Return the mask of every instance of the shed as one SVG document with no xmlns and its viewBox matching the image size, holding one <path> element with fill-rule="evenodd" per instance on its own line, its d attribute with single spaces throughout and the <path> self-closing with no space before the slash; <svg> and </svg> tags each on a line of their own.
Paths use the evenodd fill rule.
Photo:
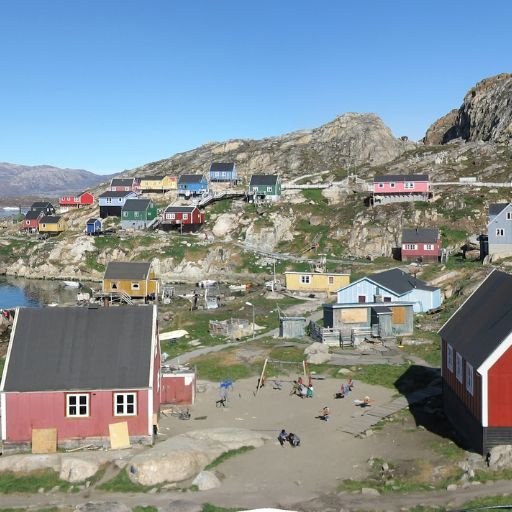
<svg viewBox="0 0 512 512">
<path fill-rule="evenodd" d="M 173 404 L 186 405 L 190 405 L 194 404 L 196 392 L 196 375 L 195 371 L 188 369 L 182 369 L 174 370 L 169 368 L 164 365 L 161 370 L 161 386 L 160 401 L 162 405 Z"/>
<path fill-rule="evenodd" d="M 101 219 L 97 218 L 91 218 L 87 220 L 86 225 L 86 234 L 89 235 L 93 235 L 98 234 L 101 232 L 102 228 L 102 223 Z"/>
<path fill-rule="evenodd" d="M 306 318 L 299 316 L 279 316 L 279 337 L 286 338 L 300 338 L 306 336 Z"/>
</svg>

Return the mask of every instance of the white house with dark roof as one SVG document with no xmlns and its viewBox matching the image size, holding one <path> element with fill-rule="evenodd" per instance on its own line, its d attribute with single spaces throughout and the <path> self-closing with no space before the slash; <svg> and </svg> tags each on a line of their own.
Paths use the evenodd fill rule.
<svg viewBox="0 0 512 512">
<path fill-rule="evenodd" d="M 337 295 L 337 304 L 344 304 L 407 302 L 413 303 L 414 312 L 425 312 L 440 307 L 442 303 L 441 290 L 426 283 L 412 275 L 398 268 L 395 268 L 364 277 L 338 290 Z"/>
<path fill-rule="evenodd" d="M 465 445 L 484 454 L 494 445 L 512 445 L 512 307 L 508 299 L 512 294 L 512 275 L 494 269 L 474 292 L 452 316 L 439 331 L 442 342 L 442 364 L 443 400 L 445 413 L 463 441 Z"/>
<path fill-rule="evenodd" d="M 88 307 L 20 308 L 16 312 L 0 388 L 1 418 L 1 433 L 4 450 L 29 449 L 34 438 L 41 431 L 54 438 L 58 447 L 97 445 L 110 448 L 110 427 L 121 422 L 126 423 L 129 442 L 152 443 L 160 404 L 160 351 L 158 335 L 156 306 L 141 306 L 107 307 L 92 306 Z"/>
<path fill-rule="evenodd" d="M 512 203 L 496 203 L 489 205 L 489 214 L 487 227 L 488 241 L 488 253 L 492 259 L 502 258 L 512 256 Z"/>
</svg>

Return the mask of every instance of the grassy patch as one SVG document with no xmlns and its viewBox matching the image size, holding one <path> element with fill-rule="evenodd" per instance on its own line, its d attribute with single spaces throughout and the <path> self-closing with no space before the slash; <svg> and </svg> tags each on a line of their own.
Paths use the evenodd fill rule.
<svg viewBox="0 0 512 512">
<path fill-rule="evenodd" d="M 153 506 L 137 506 L 132 509 L 132 512 L 158 512 L 158 508 L 157 508 Z"/>
<path fill-rule="evenodd" d="M 62 491 L 66 491 L 73 485 L 68 482 L 60 480 L 57 472 L 49 470 L 43 471 L 34 471 L 21 475 L 17 473 L 9 472 L 0 473 L 0 493 L 8 494 L 17 492 L 24 493 L 37 493 L 39 489 L 49 490 L 58 486 Z"/>
<path fill-rule="evenodd" d="M 437 453 L 443 456 L 446 460 L 455 461 L 459 461 L 464 457 L 465 451 L 454 443 L 454 442 L 448 439 L 443 438 L 439 441 L 434 442 L 432 445 L 432 449 Z"/>
<path fill-rule="evenodd" d="M 135 483 L 131 481 L 126 470 L 121 470 L 114 478 L 98 486 L 99 489 L 110 492 L 146 492 L 152 488 Z"/>
<path fill-rule="evenodd" d="M 379 364 L 373 364 L 371 365 L 366 365 L 358 367 L 356 373 L 355 371 L 352 378 L 356 381 L 358 380 L 365 383 L 373 385 L 380 385 L 392 389 L 396 387 L 396 381 L 406 372 L 410 365 L 403 364 L 399 365 Z M 342 379 L 347 377 L 341 375 Z"/>
<path fill-rule="evenodd" d="M 225 452 L 218 457 L 208 465 L 205 468 L 205 470 L 210 470 L 216 467 L 227 460 L 241 454 L 245 453 L 254 449 L 254 446 L 243 446 L 243 447 Z"/>
<path fill-rule="evenodd" d="M 488 507 L 500 507 L 507 506 L 507 508 L 512 508 L 512 495 L 502 495 L 498 496 L 488 496 L 474 499 L 462 505 L 461 510 L 478 509 Z"/>
<path fill-rule="evenodd" d="M 238 508 L 240 507 L 234 508 L 229 508 L 219 507 L 209 503 L 204 503 L 201 512 L 239 512 L 246 509 Z"/>
<path fill-rule="evenodd" d="M 209 380 L 214 382 L 221 381 L 225 379 L 238 380 L 258 375 L 261 371 L 264 357 L 257 358 L 250 361 L 240 361 L 232 349 L 228 349 L 191 360 L 190 364 L 195 365 L 197 369 L 198 378 Z"/>
</svg>

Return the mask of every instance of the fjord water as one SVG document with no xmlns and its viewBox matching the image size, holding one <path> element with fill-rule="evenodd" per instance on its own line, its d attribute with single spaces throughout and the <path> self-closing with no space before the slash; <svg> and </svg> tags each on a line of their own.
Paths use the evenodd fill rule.
<svg viewBox="0 0 512 512">
<path fill-rule="evenodd" d="M 76 296 L 77 290 L 64 287 L 62 283 L 58 281 L 38 280 L 4 277 L 0 277 L 0 308 L 3 309 L 18 307 L 38 307 L 53 303 L 66 304 L 74 304 L 76 301 Z"/>
</svg>

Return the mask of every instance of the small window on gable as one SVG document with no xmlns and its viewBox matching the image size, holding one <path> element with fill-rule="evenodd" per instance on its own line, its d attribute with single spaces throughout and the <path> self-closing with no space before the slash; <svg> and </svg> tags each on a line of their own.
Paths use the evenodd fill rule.
<svg viewBox="0 0 512 512">
<path fill-rule="evenodd" d="M 473 388 L 474 390 L 473 383 L 473 375 L 474 371 L 472 365 L 466 362 L 466 389 L 472 396 L 473 394 Z"/>
<path fill-rule="evenodd" d="M 506 231 L 502 228 L 497 228 L 496 231 L 496 236 L 499 237 L 503 237 L 504 235 L 504 231 Z"/>
<path fill-rule="evenodd" d="M 453 347 L 449 344 L 447 344 L 447 367 L 452 373 L 453 371 Z"/>
<path fill-rule="evenodd" d="M 512 212 L 510 211 L 506 213 L 506 219 L 508 220 L 512 220 Z"/>
<path fill-rule="evenodd" d="M 457 353 L 456 354 L 456 376 L 457 380 L 461 383 L 463 382 L 463 360 L 461 354 Z"/>
</svg>

